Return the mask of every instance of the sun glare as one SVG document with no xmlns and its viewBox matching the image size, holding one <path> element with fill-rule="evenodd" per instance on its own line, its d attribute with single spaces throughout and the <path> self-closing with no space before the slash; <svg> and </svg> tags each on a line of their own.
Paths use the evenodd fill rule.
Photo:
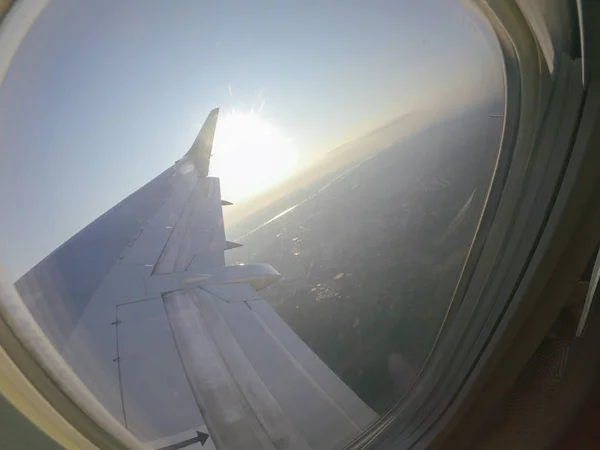
<svg viewBox="0 0 600 450">
<path fill-rule="evenodd" d="M 290 140 L 285 134 L 259 115 L 252 113 L 243 113 L 232 111 L 221 116 L 217 125 L 210 167 L 210 176 L 220 177 L 222 197 L 227 200 L 234 201 L 251 196 L 265 190 L 269 187 L 291 174 L 295 166 L 297 155 Z"/>
</svg>

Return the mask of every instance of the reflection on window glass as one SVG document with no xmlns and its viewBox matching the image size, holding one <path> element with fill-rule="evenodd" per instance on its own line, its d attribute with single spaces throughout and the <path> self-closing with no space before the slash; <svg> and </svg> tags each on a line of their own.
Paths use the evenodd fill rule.
<svg viewBox="0 0 600 450">
<path fill-rule="evenodd" d="M 204 2 L 49 2 L 20 45 L 0 89 L 0 131 L 3 148 L 0 166 L 1 219 L 0 256 L 26 305 L 63 358 L 111 414 L 142 441 L 155 448 L 184 443 L 211 448 L 339 448 L 373 423 L 414 381 L 429 354 L 448 307 L 482 212 L 502 136 L 504 88 L 500 53 L 488 27 L 460 2 L 428 1 L 417 2 L 340 3 Z"/>
</svg>

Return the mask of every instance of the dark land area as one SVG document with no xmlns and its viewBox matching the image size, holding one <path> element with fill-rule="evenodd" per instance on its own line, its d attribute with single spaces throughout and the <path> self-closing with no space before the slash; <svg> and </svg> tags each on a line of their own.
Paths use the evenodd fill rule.
<svg viewBox="0 0 600 450">
<path fill-rule="evenodd" d="M 334 169 L 279 199 L 228 230 L 228 236 L 245 245 L 227 254 L 230 262 L 267 262 L 281 272 L 283 279 L 261 293 L 292 328 L 363 400 L 380 413 L 407 388 L 427 358 L 451 300 L 480 217 L 500 144 L 502 118 L 489 118 L 487 107 L 460 112 L 403 138 L 383 149 L 371 152 L 366 147 L 345 165 L 334 164 Z M 332 152 L 331 158 L 344 158 Z"/>
</svg>

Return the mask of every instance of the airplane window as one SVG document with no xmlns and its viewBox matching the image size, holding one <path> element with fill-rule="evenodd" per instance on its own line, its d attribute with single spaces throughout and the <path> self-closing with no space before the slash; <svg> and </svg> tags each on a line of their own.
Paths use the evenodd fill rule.
<svg viewBox="0 0 600 450">
<path fill-rule="evenodd" d="M 51 0 L 46 3 L 15 2 L 0 25 L 26 27 L 25 31 L 0 38 L 0 54 L 10 58 L 0 85 L 0 255 L 6 275 L 53 348 L 120 427 L 151 448 L 341 448 L 383 416 L 392 403 L 413 388 L 442 327 L 484 209 L 503 134 L 505 87 L 502 54 L 490 26 L 467 3 L 441 1 L 348 3 L 334 2 L 89 2 Z"/>
</svg>

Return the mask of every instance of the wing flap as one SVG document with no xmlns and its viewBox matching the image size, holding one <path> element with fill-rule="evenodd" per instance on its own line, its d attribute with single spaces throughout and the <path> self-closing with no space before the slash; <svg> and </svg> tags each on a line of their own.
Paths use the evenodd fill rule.
<svg viewBox="0 0 600 450">
<path fill-rule="evenodd" d="M 358 427 L 365 428 L 377 419 L 377 415 L 369 408 L 362 401 L 346 384 L 342 383 L 332 370 L 327 366 L 274 310 L 265 299 L 260 298 L 247 302 L 248 307 L 259 316 L 264 325 L 274 334 L 285 348 L 306 371 L 310 376 L 331 398 Z"/>
<path fill-rule="evenodd" d="M 339 448 L 344 445 L 361 430 L 318 383 L 312 378 L 304 367 L 295 359 L 281 342 L 278 335 L 274 334 L 245 303 L 227 303 L 222 301 L 216 303 L 220 313 L 248 359 L 281 408 L 298 430 L 311 448 Z"/>
<path fill-rule="evenodd" d="M 204 418 L 210 434 L 218 448 L 237 449 L 270 449 L 274 448 L 255 415 L 247 413 L 248 407 L 231 374 L 220 356 L 200 313 L 193 291 L 180 291 L 164 295 L 164 303 L 178 350 L 194 396 L 205 413 Z"/>
<path fill-rule="evenodd" d="M 289 327 L 278 326 L 270 327 L 262 318 L 269 307 L 247 283 L 235 283 L 182 290 L 163 295 L 168 315 L 182 361 L 209 430 L 215 441 L 228 448 L 253 448 L 239 442 L 224 442 L 230 436 L 240 432 L 253 434 L 252 439 L 263 444 L 264 437 L 276 448 L 336 448 L 342 446 L 378 417 L 297 337 L 295 342 L 286 334 L 295 334 Z M 223 414 L 235 399 L 245 412 L 247 423 L 242 430 L 240 423 L 224 421 Z M 264 302 L 259 315 L 250 306 L 257 302 Z M 255 431 L 258 423 L 265 434 Z M 201 345 L 202 349 L 198 352 L 195 345 Z M 227 295 L 227 290 L 232 290 L 232 295 Z M 239 286 L 247 287 L 240 292 Z M 231 303 L 223 299 L 234 299 Z"/>
<path fill-rule="evenodd" d="M 216 305 L 220 301 L 209 293 L 200 289 L 195 289 L 194 294 L 207 329 L 210 334 L 217 349 L 246 401 L 270 439 L 276 448 L 286 448 L 302 450 L 308 450 L 308 445 L 282 410 L 251 364 L 229 328 L 225 323 Z"/>
</svg>

